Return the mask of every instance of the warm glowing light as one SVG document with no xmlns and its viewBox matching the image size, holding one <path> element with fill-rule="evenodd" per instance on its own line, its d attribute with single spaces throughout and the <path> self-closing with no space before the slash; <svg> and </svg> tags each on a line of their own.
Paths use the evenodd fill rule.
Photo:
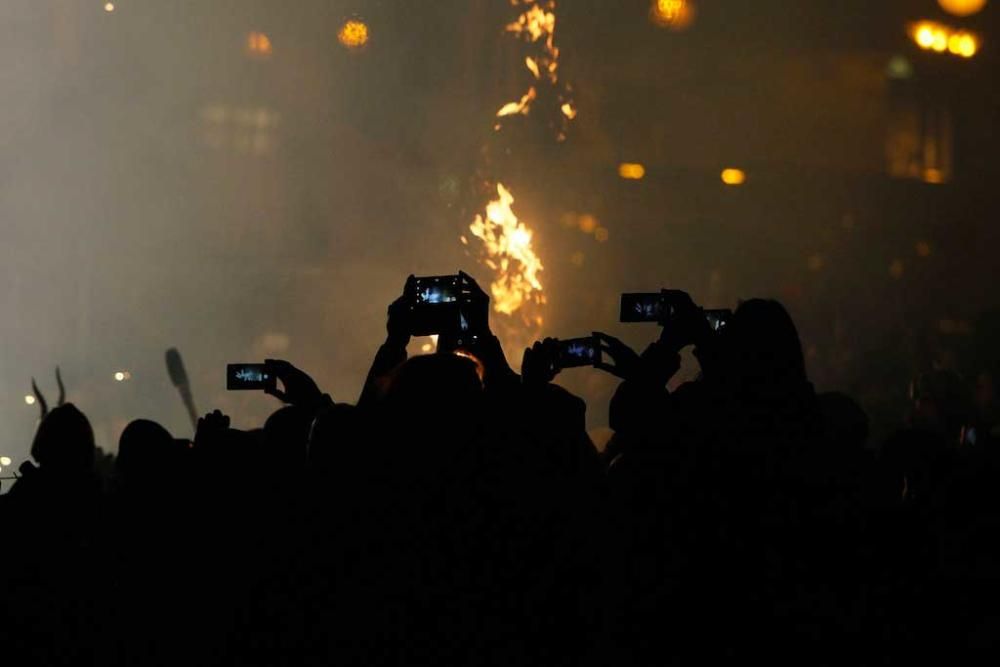
<svg viewBox="0 0 1000 667">
<path fill-rule="evenodd" d="M 250 32 L 247 36 L 247 41 L 246 46 L 248 53 L 256 56 L 267 57 L 272 54 L 272 45 L 269 38 L 265 33 L 259 32 Z"/>
<path fill-rule="evenodd" d="M 935 41 L 935 32 L 934 28 L 927 24 L 923 24 L 915 30 L 914 38 L 916 42 L 921 48 L 930 49 Z"/>
<path fill-rule="evenodd" d="M 11 458 L 6 456 L 2 456 L 1 458 L 0 456 L 0 465 L 5 466 L 10 466 L 12 462 Z"/>
<path fill-rule="evenodd" d="M 966 58 L 972 58 L 979 50 L 979 39 L 973 34 L 966 31 L 952 29 L 948 26 L 939 23 L 928 21 L 922 21 L 911 26 L 910 33 L 913 40 L 921 49 L 942 53 L 948 52 L 954 55 Z"/>
<path fill-rule="evenodd" d="M 579 216 L 578 223 L 579 230 L 586 234 L 591 234 L 599 227 L 599 221 L 593 215 L 587 214 Z"/>
<path fill-rule="evenodd" d="M 976 38 L 972 35 L 967 33 L 959 36 L 957 43 L 957 54 L 963 57 L 970 58 L 976 54 L 978 50 L 978 44 Z"/>
<path fill-rule="evenodd" d="M 33 405 L 37 402 L 35 396 L 31 395 L 25 395 L 24 400 L 27 405 Z"/>
<path fill-rule="evenodd" d="M 437 350 L 438 338 L 439 338 L 437 334 L 434 334 L 429 337 L 431 339 L 428 341 L 423 343 L 420 348 L 422 353 L 431 353 Z"/>
<path fill-rule="evenodd" d="M 621 163 L 618 168 L 619 175 L 622 179 L 631 180 L 641 180 L 645 174 L 645 169 L 643 165 L 639 163 Z"/>
<path fill-rule="evenodd" d="M 742 170 L 735 168 L 727 168 L 722 171 L 721 176 L 722 182 L 730 186 L 739 186 L 745 183 L 746 179 L 746 173 Z"/>
<path fill-rule="evenodd" d="M 546 11 L 537 4 L 533 4 L 530 9 L 521 14 L 518 19 L 506 26 L 506 30 L 523 36 L 531 42 L 536 42 L 544 37 L 547 41 L 552 39 L 555 30 L 556 20 L 555 12 Z"/>
<path fill-rule="evenodd" d="M 458 349 L 451 352 L 456 356 L 468 359 L 474 363 L 477 375 L 482 383 L 485 377 L 485 367 L 481 360 L 477 356 L 466 350 Z"/>
<path fill-rule="evenodd" d="M 553 85 L 558 84 L 559 50 L 555 43 L 556 16 L 555 11 L 555 0 L 520 0 L 511 4 L 528 6 L 516 19 L 504 27 L 506 31 L 531 44 L 535 45 L 536 51 L 534 55 L 525 57 L 525 65 L 536 81 L 546 79 Z M 535 87 L 531 86 L 521 96 L 519 100 L 503 104 L 495 116 L 527 115 L 537 95 Z M 566 85 L 557 96 L 558 102 L 564 117 L 564 123 L 574 118 L 576 113 L 569 95 L 569 89 Z M 560 141 L 565 140 L 565 133 L 560 131 L 558 137 Z M 498 124 L 493 128 L 499 132 L 502 125 Z"/>
<path fill-rule="evenodd" d="M 938 0 L 938 3 L 943 10 L 956 16 L 963 17 L 972 15 L 981 11 L 987 3 L 987 0 Z"/>
<path fill-rule="evenodd" d="M 650 9 L 650 20 L 658 26 L 677 31 L 685 30 L 693 23 L 695 16 L 695 10 L 691 0 L 653 0 Z"/>
<path fill-rule="evenodd" d="M 924 258 L 929 257 L 932 253 L 932 248 L 929 242 L 925 241 L 920 241 L 916 243 L 915 248 L 916 254 L 920 257 Z"/>
<path fill-rule="evenodd" d="M 536 79 L 540 78 L 540 73 L 538 65 L 536 60 L 530 57 L 526 57 L 525 62 L 527 67 L 532 73 Z"/>
<path fill-rule="evenodd" d="M 490 286 L 494 311 L 510 315 L 526 304 L 532 302 L 540 304 L 544 303 L 544 296 L 538 274 L 544 268 L 532 245 L 533 235 L 531 230 L 519 219 L 512 209 L 514 198 L 501 182 L 497 186 L 498 199 L 488 202 L 485 216 L 478 214 L 469 229 L 474 236 L 483 242 L 486 255 L 483 262 L 497 274 Z"/>
<path fill-rule="evenodd" d="M 530 87 L 518 102 L 509 102 L 501 107 L 496 114 L 497 118 L 516 114 L 528 115 L 531 103 L 537 96 L 536 91 L 534 87 Z"/>
<path fill-rule="evenodd" d="M 115 10 L 115 6 L 113 2 L 106 2 L 104 6 L 104 10 L 107 12 L 112 12 Z"/>
<path fill-rule="evenodd" d="M 114 373 L 114 378 L 116 381 L 121 382 L 131 379 L 131 374 L 127 371 L 118 371 Z"/>
<path fill-rule="evenodd" d="M 924 172 L 924 182 L 931 184 L 941 184 L 945 182 L 945 176 L 943 170 L 932 168 L 927 168 Z"/>
<path fill-rule="evenodd" d="M 607 242 L 609 238 L 609 230 L 604 227 L 598 227 L 594 232 L 594 236 L 597 241 L 601 243 Z"/>
<path fill-rule="evenodd" d="M 352 49 L 356 49 L 366 45 L 369 38 L 369 29 L 366 23 L 359 20 L 348 20 L 341 28 L 337 36 L 340 43 L 347 48 Z"/>
</svg>

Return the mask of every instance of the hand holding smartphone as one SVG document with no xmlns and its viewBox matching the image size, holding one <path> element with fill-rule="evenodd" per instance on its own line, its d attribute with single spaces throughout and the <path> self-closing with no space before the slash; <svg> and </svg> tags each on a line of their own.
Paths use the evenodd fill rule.
<svg viewBox="0 0 1000 667">
<path fill-rule="evenodd" d="M 591 366 L 596 366 L 602 362 L 602 354 L 600 344 L 596 336 L 592 335 L 587 337 L 559 340 L 556 347 L 553 363 L 556 370 L 578 367 Z"/>
<path fill-rule="evenodd" d="M 235 391 L 256 390 L 263 391 L 274 390 L 277 378 L 271 365 L 267 363 L 235 363 L 227 365 L 226 376 L 226 382 L 227 390 Z"/>
</svg>

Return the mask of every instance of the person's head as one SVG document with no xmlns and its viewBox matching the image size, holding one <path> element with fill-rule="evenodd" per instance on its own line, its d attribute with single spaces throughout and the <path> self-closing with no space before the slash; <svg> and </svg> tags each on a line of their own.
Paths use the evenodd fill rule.
<svg viewBox="0 0 1000 667">
<path fill-rule="evenodd" d="M 118 453 L 115 463 L 117 472 L 124 478 L 132 481 L 149 479 L 169 474 L 175 465 L 180 449 L 176 441 L 166 429 L 156 422 L 143 419 L 137 419 L 128 424 L 120 436 Z"/>
<path fill-rule="evenodd" d="M 313 417 L 309 411 L 295 405 L 287 405 L 272 413 L 265 423 L 263 430 L 265 454 L 279 466 L 291 466 L 296 467 L 304 465 Z"/>
<path fill-rule="evenodd" d="M 42 468 L 67 471 L 86 470 L 92 468 L 95 449 L 94 433 L 88 420 L 71 402 L 52 409 L 40 422 L 31 447 L 31 455 Z"/>
<path fill-rule="evenodd" d="M 401 420 L 401 428 L 426 433 L 453 434 L 473 423 L 479 416 L 483 387 L 476 362 L 468 357 L 449 353 L 441 353 L 411 358 L 396 369 L 389 382 L 385 404 L 394 416 Z"/>
<path fill-rule="evenodd" d="M 483 388 L 476 362 L 464 354 L 445 353 L 415 356 L 402 364 L 393 372 L 386 395 L 388 400 L 409 406 L 426 405 L 442 405 L 442 400 L 449 404 L 461 404 L 473 401 L 481 393 Z"/>
<path fill-rule="evenodd" d="M 825 392 L 818 396 L 821 411 L 823 416 L 826 434 L 829 440 L 837 446 L 857 450 L 862 449 L 866 444 L 869 433 L 869 418 L 860 405 L 852 398 L 846 394 L 839 392 Z"/>
<path fill-rule="evenodd" d="M 723 333 L 721 343 L 721 371 L 725 377 L 747 389 L 762 391 L 776 389 L 780 390 L 804 384 L 807 380 L 801 343 L 795 325 L 785 308 L 777 300 L 751 299 L 740 304 Z"/>
</svg>

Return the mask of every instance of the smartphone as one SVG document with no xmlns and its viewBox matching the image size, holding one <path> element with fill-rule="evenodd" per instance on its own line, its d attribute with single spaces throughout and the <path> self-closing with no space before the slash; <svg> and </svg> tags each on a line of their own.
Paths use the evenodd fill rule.
<svg viewBox="0 0 1000 667">
<path fill-rule="evenodd" d="M 558 341 L 558 345 L 555 362 L 557 367 L 561 369 L 588 366 L 594 366 L 600 362 L 602 358 L 601 348 L 598 339 L 594 336 L 582 338 L 577 338 Z"/>
<path fill-rule="evenodd" d="M 462 314 L 461 307 L 467 299 L 463 288 L 461 276 L 456 275 L 415 278 L 413 296 L 410 305 L 410 335 L 419 336 L 448 333 L 461 327 Z"/>
<path fill-rule="evenodd" d="M 276 387 L 276 377 L 268 364 L 262 363 L 238 363 L 227 365 L 226 378 L 227 390 L 264 390 Z"/>
<path fill-rule="evenodd" d="M 724 330 L 728 325 L 729 321 L 732 316 L 732 311 L 728 309 L 715 309 L 713 310 L 705 310 L 704 313 L 712 331 L 718 333 Z"/>
<path fill-rule="evenodd" d="M 653 293 L 624 293 L 621 297 L 620 321 L 625 323 L 646 322 L 653 322 L 660 323 L 664 322 L 669 314 L 669 308 L 661 292 Z"/>
</svg>

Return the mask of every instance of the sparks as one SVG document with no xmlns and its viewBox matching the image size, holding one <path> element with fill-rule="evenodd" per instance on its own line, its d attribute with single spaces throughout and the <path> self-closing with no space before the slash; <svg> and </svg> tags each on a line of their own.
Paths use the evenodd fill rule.
<svg viewBox="0 0 1000 667">
<path fill-rule="evenodd" d="M 525 57 L 525 65 L 535 80 L 547 80 L 553 87 L 559 83 L 559 50 L 555 43 L 556 16 L 555 12 L 556 0 L 510 0 L 513 6 L 523 5 L 528 7 L 515 20 L 505 26 L 505 31 L 530 44 L 535 45 L 538 51 L 535 55 Z M 518 100 L 503 104 L 495 116 L 527 115 L 539 92 L 532 84 Z M 569 95 L 569 87 L 564 85 L 558 93 L 558 101 L 564 117 L 564 123 L 574 118 L 576 113 Z"/>
<path fill-rule="evenodd" d="M 527 115 L 530 110 L 531 103 L 534 101 L 537 95 L 534 87 L 530 87 L 520 101 L 507 103 L 497 111 L 496 116 L 501 117 L 518 114 Z"/>
</svg>

